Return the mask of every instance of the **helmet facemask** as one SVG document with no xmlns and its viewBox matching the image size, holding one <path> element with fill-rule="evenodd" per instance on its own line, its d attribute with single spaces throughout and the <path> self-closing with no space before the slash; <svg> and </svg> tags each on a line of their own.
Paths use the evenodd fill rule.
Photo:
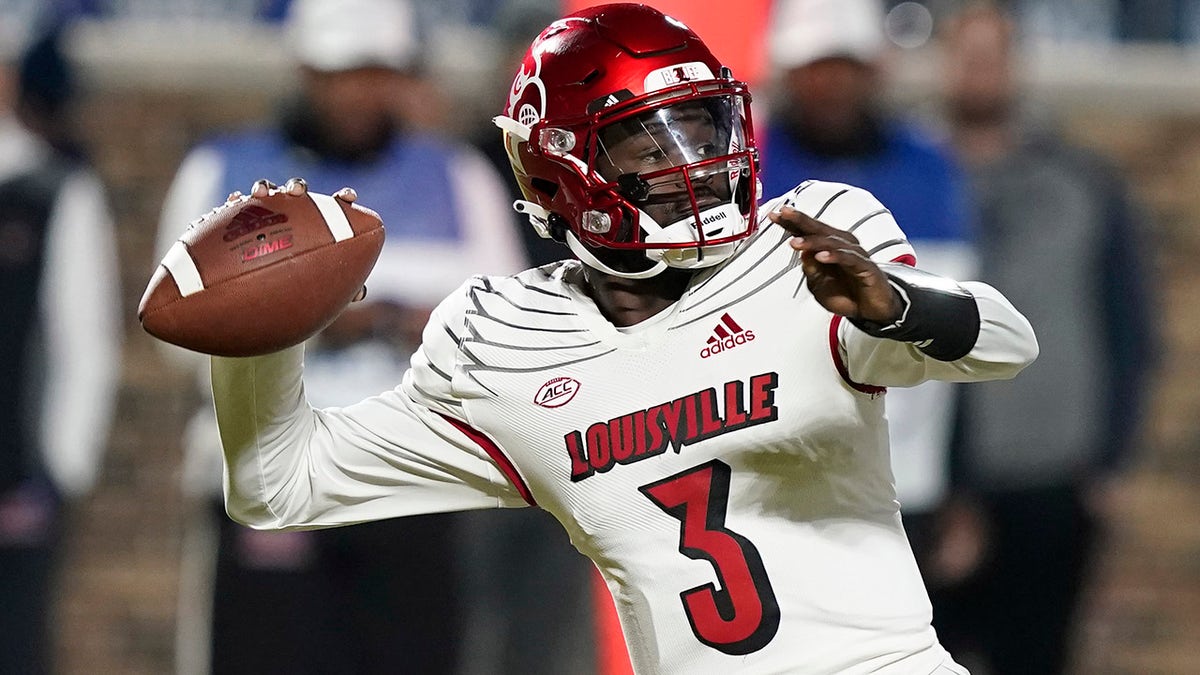
<svg viewBox="0 0 1200 675">
<path fill-rule="evenodd" d="M 583 215 L 581 239 L 586 245 L 641 252 L 644 259 L 676 268 L 693 269 L 714 265 L 727 258 L 750 231 L 757 191 L 751 188 L 756 182 L 755 156 L 747 151 L 742 98 L 733 94 L 689 99 L 621 115 L 597 128 L 590 172 L 602 181 L 595 192 L 616 194 L 622 203 L 620 228 L 604 230 L 604 217 Z"/>
<path fill-rule="evenodd" d="M 668 268 L 696 269 L 715 265 L 730 257 L 741 241 L 754 232 L 756 202 L 760 196 L 756 153 L 749 135 L 748 96 L 738 91 L 701 95 L 695 85 L 653 95 L 656 106 L 634 99 L 592 116 L 588 123 L 567 128 L 537 121 L 529 131 L 521 130 L 537 154 L 558 164 L 565 178 L 558 183 L 571 208 L 563 210 L 574 224 L 565 231 L 566 244 L 584 263 L 605 273 L 627 278 L 648 278 Z M 544 232 L 550 213 L 530 202 L 518 202 L 518 207 Z"/>
</svg>

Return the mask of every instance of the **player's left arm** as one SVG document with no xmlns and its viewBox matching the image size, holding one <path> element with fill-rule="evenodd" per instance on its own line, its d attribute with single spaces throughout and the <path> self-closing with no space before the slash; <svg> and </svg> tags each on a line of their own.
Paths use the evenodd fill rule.
<svg viewBox="0 0 1200 675">
<path fill-rule="evenodd" d="M 1011 378 L 1035 359 L 1039 350 L 1031 325 L 997 290 L 979 282 L 959 282 L 902 264 L 873 261 L 853 233 L 827 225 L 800 211 L 786 207 L 770 214 L 769 219 L 793 235 L 790 246 L 800 254 L 801 266 L 809 288 L 818 302 L 833 313 L 847 318 L 838 334 L 852 381 L 881 386 L 911 386 L 930 379 L 969 381 Z"/>
</svg>

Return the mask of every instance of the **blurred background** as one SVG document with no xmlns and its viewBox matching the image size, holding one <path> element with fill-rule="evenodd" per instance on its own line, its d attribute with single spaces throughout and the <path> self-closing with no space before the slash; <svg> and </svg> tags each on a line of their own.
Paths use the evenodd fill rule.
<svg viewBox="0 0 1200 675">
<path fill-rule="evenodd" d="M 107 192 L 116 230 L 122 352 L 113 421 L 93 488 L 65 504 L 60 568 L 53 586 L 54 673 L 174 673 L 185 511 L 181 484 L 183 427 L 200 401 L 191 372 L 171 367 L 135 318 L 136 305 L 155 264 L 155 239 L 167 189 L 185 152 L 204 135 L 267 117 L 297 82 L 280 29 L 288 0 L 0 0 L 1 40 L 25 49 L 48 30 L 55 31 L 74 87 L 70 117 L 55 131 L 74 152 L 89 159 Z M 1146 413 L 1137 433 L 1136 452 L 1109 496 L 1107 529 L 1098 561 L 1086 574 L 1083 611 L 1072 627 L 1074 673 L 1200 673 L 1200 441 L 1200 250 L 1200 0 L 1014 0 L 1006 4 L 1017 22 L 1019 74 L 1030 98 L 1055 114 L 1070 139 L 1105 156 L 1122 171 L 1150 226 L 1140 234 L 1149 253 L 1146 275 L 1161 339 Z M 525 43 L 563 6 L 551 0 L 415 0 L 425 59 L 422 105 L 405 123 L 473 141 L 488 132 L 513 75 L 513 45 Z M 887 1 L 884 5 L 889 40 L 887 99 L 897 108 L 932 118 L 939 104 L 940 50 L 933 31 L 940 20 L 964 3 L 951 0 Z M 770 2 L 649 2 L 693 15 L 684 19 L 704 37 L 706 25 L 737 25 L 713 51 L 728 50 L 757 93 L 755 116 L 771 119 L 767 93 L 776 85 L 765 46 Z"/>
</svg>

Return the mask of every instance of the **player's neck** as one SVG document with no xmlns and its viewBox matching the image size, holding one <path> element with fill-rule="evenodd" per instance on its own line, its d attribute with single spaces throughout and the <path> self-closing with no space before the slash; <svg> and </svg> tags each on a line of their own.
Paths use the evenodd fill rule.
<svg viewBox="0 0 1200 675">
<path fill-rule="evenodd" d="M 633 326 L 659 313 L 680 299 L 690 283 L 692 273 L 684 270 L 670 269 L 649 279 L 628 279 L 608 275 L 590 268 L 585 268 L 585 288 L 605 318 L 617 327 Z"/>
</svg>

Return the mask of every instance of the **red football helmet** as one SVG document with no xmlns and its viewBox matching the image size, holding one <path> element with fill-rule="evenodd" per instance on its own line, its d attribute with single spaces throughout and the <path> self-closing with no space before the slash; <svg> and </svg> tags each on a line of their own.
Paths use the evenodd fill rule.
<svg viewBox="0 0 1200 675">
<path fill-rule="evenodd" d="M 515 204 L 542 236 L 563 240 L 585 264 L 617 276 L 636 278 L 652 277 L 670 266 L 689 269 L 709 266 L 725 260 L 755 229 L 759 184 L 747 86 L 734 79 L 690 28 L 652 8 L 634 4 L 613 4 L 586 9 L 552 23 L 533 42 L 512 85 L 505 114 L 493 120 L 504 132 L 508 155 L 525 198 Z"/>
</svg>

